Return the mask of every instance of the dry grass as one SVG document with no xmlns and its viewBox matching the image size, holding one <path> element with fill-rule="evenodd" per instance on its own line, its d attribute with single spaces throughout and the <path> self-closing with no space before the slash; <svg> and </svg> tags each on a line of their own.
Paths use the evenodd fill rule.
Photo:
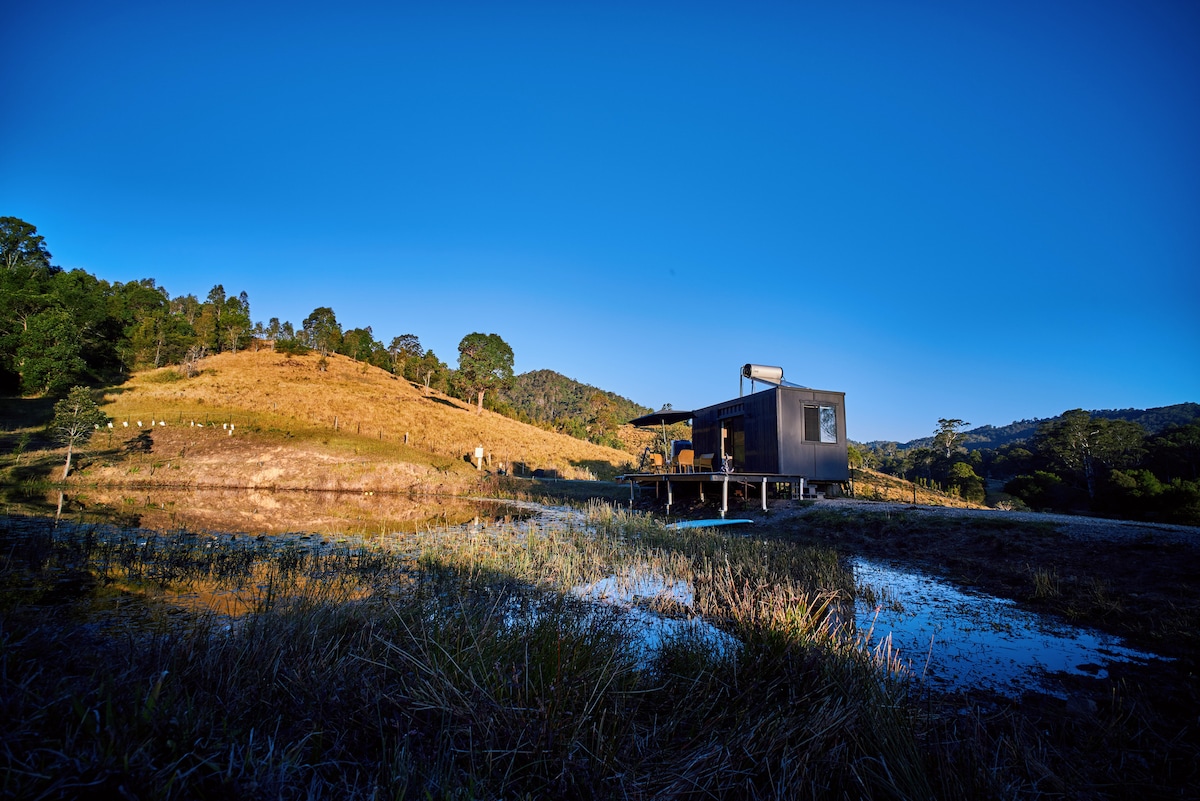
<svg viewBox="0 0 1200 801">
<path fill-rule="evenodd" d="M 865 468 L 856 468 L 853 472 L 853 496 L 858 499 L 965 508 L 988 508 L 984 505 L 964 500 L 960 497 L 916 485 L 910 481 Z"/>
<path fill-rule="evenodd" d="M 321 370 L 319 355 L 289 356 L 268 352 L 245 352 L 209 357 L 196 378 L 181 380 L 172 368 L 143 372 L 106 394 L 103 409 L 116 423 L 113 433 L 102 432 L 93 442 L 96 448 L 119 452 L 140 432 L 152 431 L 151 458 L 138 465 L 108 457 L 109 467 L 92 467 L 90 480 L 202 486 L 303 487 L 314 489 L 438 489 L 437 484 L 460 485 L 472 472 L 465 461 L 479 446 L 485 449 L 484 467 L 496 471 L 502 467 L 516 473 L 550 469 L 567 478 L 608 478 L 631 462 L 630 454 L 550 432 L 486 411 L 479 414 L 469 405 L 341 356 L 330 356 Z"/>
<path fill-rule="evenodd" d="M 790 595 L 783 616 L 761 606 L 772 586 L 801 580 L 786 545 L 725 544 L 699 533 L 673 539 L 649 519 L 594 509 L 591 518 L 604 535 L 570 527 L 464 538 L 431 531 L 412 558 L 382 549 L 216 538 L 179 532 L 162 538 L 137 530 L 55 527 L 51 521 L 0 521 L 0 543 L 11 558 L 0 569 L 0 692 L 8 725 L 0 733 L 0 795 L 19 797 L 260 798 L 925 798 L 978 796 L 976 781 L 965 782 L 922 745 L 920 716 L 906 704 L 906 686 L 888 679 L 870 653 L 830 636 L 821 606 L 799 610 Z M 693 560 L 711 565 L 710 607 L 738 644 L 718 654 L 704 633 L 673 635 L 647 655 L 633 617 L 585 603 L 564 590 L 575 580 L 639 558 L 637 539 L 660 537 L 643 553 L 672 571 L 688 571 Z M 950 791 L 939 793 L 931 780 L 932 764 Z M 221 601 L 219 611 L 202 608 L 201 599 Z"/>
</svg>

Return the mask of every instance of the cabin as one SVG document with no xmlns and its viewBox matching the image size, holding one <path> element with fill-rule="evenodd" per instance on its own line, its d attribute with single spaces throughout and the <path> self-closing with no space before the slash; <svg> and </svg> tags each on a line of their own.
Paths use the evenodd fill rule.
<svg viewBox="0 0 1200 801">
<path fill-rule="evenodd" d="M 700 495 L 703 500 L 705 484 L 722 483 L 722 517 L 728 506 L 728 484 L 732 481 L 760 494 L 764 511 L 769 487 L 790 486 L 792 497 L 811 497 L 838 491 L 849 478 L 848 449 L 844 392 L 809 388 L 784 381 L 782 368 L 750 364 L 742 366 L 739 397 L 689 412 L 667 409 L 630 421 L 635 425 L 668 424 L 688 419 L 692 420 L 691 449 L 684 460 L 675 458 L 660 471 L 622 476 L 636 486 L 654 485 L 657 493 L 664 484 L 669 508 L 673 497 L 672 485 L 700 483 Z M 744 393 L 745 379 L 751 380 L 751 392 Z M 755 391 L 758 383 L 766 384 L 766 388 Z"/>
<path fill-rule="evenodd" d="M 838 483 L 849 480 L 844 393 L 791 386 L 777 385 L 764 390 L 693 411 L 692 440 L 695 453 L 717 453 L 716 464 L 724 464 L 727 457 L 734 473 L 773 474 L 804 477 L 810 485 Z"/>
</svg>

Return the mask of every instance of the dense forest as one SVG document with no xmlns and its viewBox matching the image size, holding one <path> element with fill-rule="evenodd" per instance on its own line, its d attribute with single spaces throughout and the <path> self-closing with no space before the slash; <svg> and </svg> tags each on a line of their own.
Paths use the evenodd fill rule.
<svg viewBox="0 0 1200 801">
<path fill-rule="evenodd" d="M 965 432 L 965 421 L 941 418 L 933 436 L 903 445 L 891 441 L 851 446 L 852 465 L 869 467 L 958 494 L 967 499 L 1001 507 L 1096 514 L 1200 526 L 1200 404 L 1189 403 L 1146 410 L 1070 410 L 1051 420 L 1017 422 L 1006 431 L 989 426 Z"/>
<path fill-rule="evenodd" d="M 622 447 L 615 433 L 621 424 L 652 410 L 620 396 L 574 380 L 550 370 L 538 370 L 519 375 L 501 394 L 502 400 L 513 408 L 519 418 L 536 425 L 548 426 L 559 432 L 613 447 Z"/>
<path fill-rule="evenodd" d="M 335 352 L 467 401 L 479 399 L 484 407 L 547 429 L 617 447 L 616 427 L 645 410 L 627 399 L 575 382 L 549 370 L 511 376 L 512 350 L 495 335 L 468 334 L 459 347 L 458 369 L 452 369 L 410 332 L 394 337 L 386 344 L 376 339 L 370 326 L 345 330 L 330 307 L 315 308 L 299 325 L 273 318 L 265 323 L 252 321 L 250 301 L 245 291 L 234 295 L 218 283 L 203 300 L 193 295 L 173 296 L 153 279 L 113 284 L 81 270 L 66 271 L 53 265 L 45 242 L 33 225 L 14 217 L 0 217 L 0 394 L 58 397 L 74 385 L 113 382 L 133 370 L 174 365 L 191 374 L 205 355 L 265 346 L 289 353 L 316 351 L 323 357 Z"/>
</svg>

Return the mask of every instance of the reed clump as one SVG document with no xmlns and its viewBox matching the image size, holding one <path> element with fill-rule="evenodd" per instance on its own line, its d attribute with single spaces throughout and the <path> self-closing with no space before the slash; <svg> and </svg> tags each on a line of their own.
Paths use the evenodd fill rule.
<svg viewBox="0 0 1200 801">
<path fill-rule="evenodd" d="M 946 798 L 999 796 L 1007 775 L 983 772 L 932 738 L 903 678 L 844 631 L 834 610 L 854 587 L 829 555 L 773 543 L 721 538 L 713 532 L 666 532 L 647 518 L 596 506 L 587 517 L 525 527 L 432 532 L 394 544 L 324 538 L 251 538 L 58 525 L 46 520 L 0 522 L 4 559 L 0 566 L 0 764 L 0 792 L 13 797 L 125 797 L 561 798 Z M 583 582 L 634 572 L 688 584 L 695 594 L 662 608 L 719 626 L 727 648 L 702 626 L 682 627 L 648 643 L 644 618 L 619 604 L 597 604 L 571 591 Z M 219 607 L 184 600 L 223 594 L 241 601 Z"/>
</svg>

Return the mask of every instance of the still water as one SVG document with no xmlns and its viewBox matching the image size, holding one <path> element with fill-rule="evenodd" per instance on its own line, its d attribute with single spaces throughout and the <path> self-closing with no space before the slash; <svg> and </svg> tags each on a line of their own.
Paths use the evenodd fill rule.
<svg viewBox="0 0 1200 801">
<path fill-rule="evenodd" d="M 1065 698 L 1065 692 L 1055 678 L 1056 673 L 1105 678 L 1108 666 L 1115 662 L 1143 662 L 1160 657 L 1127 647 L 1119 638 L 1021 610 L 1013 601 L 963 589 L 924 574 L 858 558 L 850 561 L 858 588 L 870 588 L 872 593 L 860 592 L 855 611 L 856 629 L 870 647 L 889 644 L 914 676 L 933 687 L 948 690 L 982 689 L 1013 697 L 1031 689 Z M 862 598 L 876 596 L 873 603 Z"/>
</svg>

